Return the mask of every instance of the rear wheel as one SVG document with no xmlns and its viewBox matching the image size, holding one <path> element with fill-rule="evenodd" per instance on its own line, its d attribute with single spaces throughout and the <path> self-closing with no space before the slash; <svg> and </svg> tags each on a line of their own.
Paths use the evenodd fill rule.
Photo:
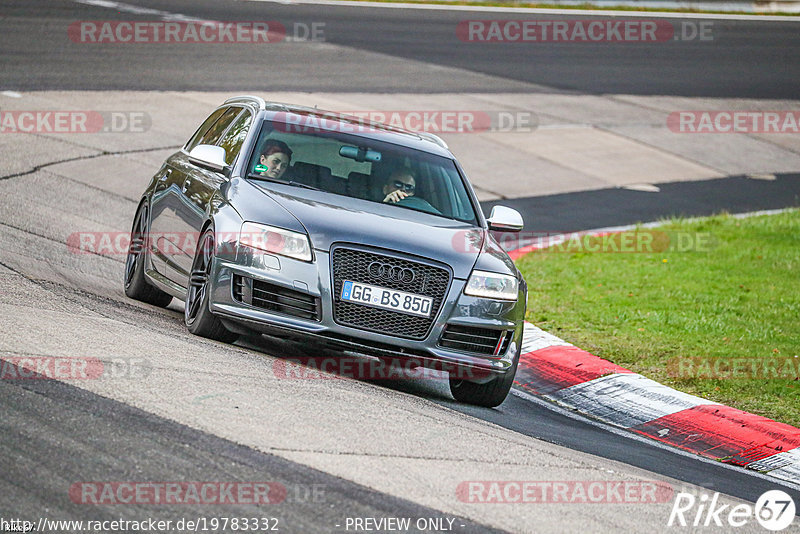
<svg viewBox="0 0 800 534">
<path fill-rule="evenodd" d="M 199 242 L 191 270 L 189 285 L 185 302 L 185 323 L 189 331 L 193 334 L 215 340 L 229 343 L 235 341 L 239 335 L 226 329 L 220 320 L 210 312 L 208 304 L 211 282 L 211 271 L 215 249 L 214 232 L 212 228 L 204 233 Z"/>
<path fill-rule="evenodd" d="M 150 304 L 161 307 L 165 307 L 172 301 L 172 296 L 151 285 L 145 278 L 144 273 L 147 256 L 149 250 L 148 241 L 148 209 L 147 204 L 143 203 L 138 210 L 133 223 L 130 240 L 130 244 L 125 264 L 124 289 L 126 296 Z"/>
<path fill-rule="evenodd" d="M 461 402 L 486 407 L 495 407 L 501 404 L 506 399 L 513 384 L 517 368 L 518 360 L 518 356 L 514 362 L 513 366 L 501 376 L 499 376 L 486 383 L 477 383 L 455 378 L 450 378 L 449 382 L 451 393 L 455 399 Z"/>
</svg>

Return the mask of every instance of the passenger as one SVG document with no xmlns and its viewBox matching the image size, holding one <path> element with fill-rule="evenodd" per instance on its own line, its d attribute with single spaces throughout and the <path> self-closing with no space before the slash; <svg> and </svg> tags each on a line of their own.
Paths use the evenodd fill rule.
<svg viewBox="0 0 800 534">
<path fill-rule="evenodd" d="M 292 151 L 285 142 L 277 140 L 269 140 L 263 148 L 259 159 L 260 165 L 257 165 L 255 170 L 263 176 L 273 179 L 280 179 L 289 167 L 291 161 Z"/>
<path fill-rule="evenodd" d="M 400 169 L 395 171 L 391 174 L 383 188 L 383 193 L 385 196 L 383 203 L 395 203 L 405 198 L 414 196 L 416 186 L 414 177 L 412 173 L 409 169 Z"/>
</svg>

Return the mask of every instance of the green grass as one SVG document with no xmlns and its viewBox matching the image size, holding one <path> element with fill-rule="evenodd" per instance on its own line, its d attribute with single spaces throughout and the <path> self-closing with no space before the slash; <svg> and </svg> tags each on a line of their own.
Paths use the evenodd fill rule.
<svg viewBox="0 0 800 534">
<path fill-rule="evenodd" d="M 419 4 L 493 7 L 531 8 L 577 10 L 618 11 L 684 13 L 715 14 L 730 14 L 782 16 L 800 16 L 800 13 L 784 12 L 752 12 L 727 10 L 702 10 L 691 8 L 659 8 L 622 5 L 616 6 L 599 6 L 588 3 L 573 5 L 562 5 L 557 3 L 517 1 L 513 0 L 500 0 L 474 1 L 468 0 L 355 0 L 366 2 L 398 3 Z"/>
<path fill-rule="evenodd" d="M 779 214 L 738 219 L 725 215 L 703 219 L 666 221 L 658 230 L 686 235 L 710 235 L 713 244 L 703 251 L 634 253 L 604 253 L 539 251 L 520 258 L 517 263 L 529 285 L 528 321 L 596 355 L 683 391 L 800 427 L 800 378 L 751 378 L 723 379 L 679 377 L 667 370 L 669 360 L 687 362 L 686 358 L 745 358 L 759 365 L 769 358 L 798 358 L 800 354 L 800 210 L 793 210 Z"/>
</svg>

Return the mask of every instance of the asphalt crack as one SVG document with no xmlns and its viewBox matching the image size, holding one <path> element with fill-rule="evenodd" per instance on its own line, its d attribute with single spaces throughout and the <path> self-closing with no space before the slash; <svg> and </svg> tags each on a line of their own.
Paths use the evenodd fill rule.
<svg viewBox="0 0 800 534">
<path fill-rule="evenodd" d="M 4 226 L 23 233 L 50 241 L 62 245 L 66 245 L 68 250 L 71 252 L 78 251 L 96 256 L 123 264 L 125 263 L 125 260 L 105 255 L 89 249 L 83 250 L 77 249 L 69 244 L 60 239 L 58 239 L 31 231 L 5 222 L 0 221 L 0 226 Z M 0 261 L 0 265 L 3 265 Z"/>
<path fill-rule="evenodd" d="M 51 166 L 69 162 L 90 160 L 105 156 L 120 155 L 143 153 L 179 148 L 179 146 L 174 145 L 170 146 L 166 146 L 120 151 L 108 151 L 104 150 L 96 154 L 73 157 L 54 161 L 37 165 L 28 170 L 15 173 L 3 176 L 0 176 L 0 181 L 11 179 L 32 174 Z"/>
<path fill-rule="evenodd" d="M 80 181 L 70 177 L 51 170 L 42 169 L 43 172 L 58 178 L 86 188 L 94 190 L 106 195 L 137 204 L 141 200 L 138 198 L 132 198 L 100 187 L 95 185 Z"/>
<path fill-rule="evenodd" d="M 443 461 L 453 463 L 480 463 L 485 462 L 485 459 L 475 458 L 460 458 L 444 456 L 410 455 L 383 453 L 373 453 L 350 451 L 338 451 L 307 449 L 272 447 L 268 447 L 265 451 L 281 453 L 306 453 L 336 456 L 348 456 L 370 458 L 380 458 L 408 460 Z M 527 467 L 530 465 L 523 462 L 517 462 L 493 459 L 492 463 L 498 465 L 503 465 L 519 467 Z M 538 466 L 555 468 L 564 466 L 558 464 L 552 465 L 537 464 Z M 591 471 L 592 467 L 588 466 L 583 468 Z"/>
</svg>

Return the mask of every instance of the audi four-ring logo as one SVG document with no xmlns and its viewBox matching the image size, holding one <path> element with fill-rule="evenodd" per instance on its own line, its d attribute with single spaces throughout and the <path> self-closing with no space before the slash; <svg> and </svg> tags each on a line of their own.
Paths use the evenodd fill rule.
<svg viewBox="0 0 800 534">
<path fill-rule="evenodd" d="M 396 282 L 411 283 L 415 277 L 415 272 L 411 269 L 374 261 L 368 265 L 368 274 L 372 277 L 389 281 Z"/>
</svg>

